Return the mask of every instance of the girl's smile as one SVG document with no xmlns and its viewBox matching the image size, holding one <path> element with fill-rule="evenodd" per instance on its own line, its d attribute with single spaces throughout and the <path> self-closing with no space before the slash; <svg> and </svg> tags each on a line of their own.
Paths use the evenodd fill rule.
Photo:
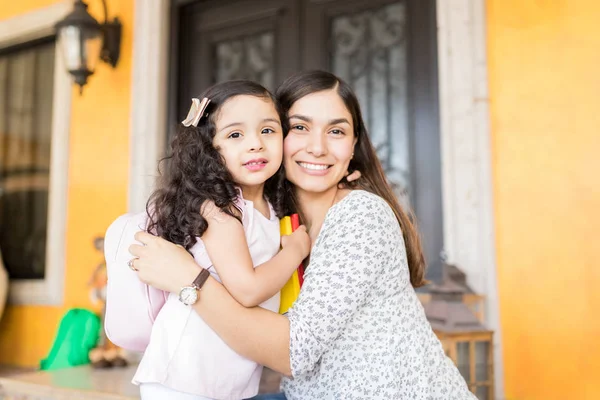
<svg viewBox="0 0 600 400">
<path fill-rule="evenodd" d="M 269 161 L 264 158 L 259 158 L 261 159 L 254 159 L 247 162 L 243 164 L 248 170 L 253 171 L 259 171 L 263 169 L 267 166 L 268 162 Z"/>
</svg>

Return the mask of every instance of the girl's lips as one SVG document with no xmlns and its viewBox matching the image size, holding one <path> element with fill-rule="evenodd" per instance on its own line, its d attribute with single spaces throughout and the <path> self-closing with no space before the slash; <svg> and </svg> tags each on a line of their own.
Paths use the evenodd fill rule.
<svg viewBox="0 0 600 400">
<path fill-rule="evenodd" d="M 244 167 L 251 171 L 257 171 L 261 170 L 266 167 L 266 166 L 268 162 L 266 159 L 260 159 L 250 160 L 244 164 Z"/>
</svg>

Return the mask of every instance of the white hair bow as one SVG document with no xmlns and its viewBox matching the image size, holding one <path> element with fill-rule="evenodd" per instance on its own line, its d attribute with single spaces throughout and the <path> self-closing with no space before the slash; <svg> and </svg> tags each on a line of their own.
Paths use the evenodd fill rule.
<svg viewBox="0 0 600 400">
<path fill-rule="evenodd" d="M 193 125 L 197 127 L 200 120 L 204 114 L 206 108 L 210 102 L 210 99 L 204 97 L 201 102 L 199 99 L 195 98 L 192 99 L 192 104 L 190 108 L 189 112 L 185 120 L 182 121 L 182 124 L 187 127 Z"/>
</svg>

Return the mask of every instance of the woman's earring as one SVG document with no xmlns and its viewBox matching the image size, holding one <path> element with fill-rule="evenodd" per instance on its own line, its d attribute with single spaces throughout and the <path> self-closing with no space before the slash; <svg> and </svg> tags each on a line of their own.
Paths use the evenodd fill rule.
<svg viewBox="0 0 600 400">
<path fill-rule="evenodd" d="M 354 156 L 354 153 L 352 153 L 351 158 L 352 160 Z"/>
</svg>

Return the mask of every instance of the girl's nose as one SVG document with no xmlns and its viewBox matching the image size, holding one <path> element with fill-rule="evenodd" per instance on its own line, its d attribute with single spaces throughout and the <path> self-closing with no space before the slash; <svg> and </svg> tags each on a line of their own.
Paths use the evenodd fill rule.
<svg viewBox="0 0 600 400">
<path fill-rule="evenodd" d="M 260 134 L 256 135 L 252 135 L 249 139 L 250 141 L 249 144 L 249 151 L 253 152 L 262 151 L 264 148 L 263 142 L 262 138 Z"/>
</svg>

